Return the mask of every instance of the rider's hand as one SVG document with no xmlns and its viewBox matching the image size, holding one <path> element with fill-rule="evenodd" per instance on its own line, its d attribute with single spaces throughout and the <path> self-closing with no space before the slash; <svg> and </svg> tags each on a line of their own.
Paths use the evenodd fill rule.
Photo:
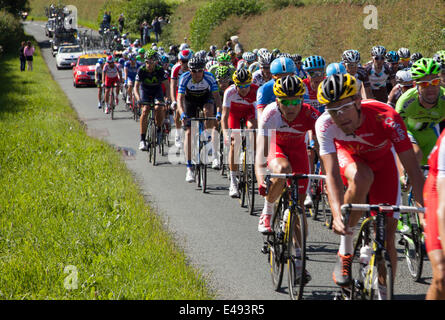
<svg viewBox="0 0 445 320">
<path fill-rule="evenodd" d="M 267 195 L 267 186 L 265 182 L 263 181 L 260 185 L 259 183 L 258 190 L 260 195 L 264 197 Z"/>
<path fill-rule="evenodd" d="M 221 120 L 221 113 L 219 112 L 217 112 L 216 117 L 218 121 Z"/>
<path fill-rule="evenodd" d="M 343 235 L 352 235 L 352 231 L 350 231 L 348 227 L 347 229 L 343 222 L 342 217 L 343 216 L 338 216 L 340 217 L 333 218 L 332 229 L 336 234 Z"/>
</svg>

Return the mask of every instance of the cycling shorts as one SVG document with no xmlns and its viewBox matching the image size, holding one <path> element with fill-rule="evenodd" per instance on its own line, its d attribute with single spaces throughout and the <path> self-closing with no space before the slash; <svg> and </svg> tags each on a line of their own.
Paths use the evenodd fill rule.
<svg viewBox="0 0 445 320">
<path fill-rule="evenodd" d="M 423 155 L 421 164 L 426 165 L 428 161 L 428 157 L 435 145 L 440 134 L 440 130 L 438 124 L 437 126 L 424 129 L 425 130 L 417 131 L 408 130 L 408 136 L 412 144 L 418 145 L 421 150 Z"/>
<path fill-rule="evenodd" d="M 241 108 L 235 110 L 230 109 L 229 113 L 228 122 L 228 127 L 231 129 L 240 129 L 240 122 L 243 118 L 246 122 L 255 118 L 256 116 L 255 109 L 252 105 L 252 108 L 245 108 L 241 109 Z M 247 128 L 247 123 L 246 126 Z"/>
<path fill-rule="evenodd" d="M 141 100 L 140 103 L 144 105 L 147 105 L 155 103 L 155 104 L 159 103 L 163 103 L 164 99 L 164 97 L 161 86 L 160 85 L 156 86 L 149 87 L 148 91 L 141 88 L 140 92 L 140 96 Z"/>
<path fill-rule="evenodd" d="M 106 88 L 110 88 L 114 86 L 119 86 L 120 84 L 119 78 L 117 77 L 113 78 L 105 77 L 105 86 Z"/>
<path fill-rule="evenodd" d="M 193 118 L 198 117 L 200 109 L 201 110 L 203 110 L 205 104 L 212 104 L 212 110 L 214 110 L 213 106 L 214 104 L 214 100 L 210 98 L 204 103 L 192 103 L 186 100 L 185 101 L 184 112 L 187 116 L 189 118 Z M 190 127 L 191 125 L 191 120 L 188 120 L 185 127 Z"/>
<path fill-rule="evenodd" d="M 292 169 L 292 173 L 299 174 L 309 174 L 310 170 L 308 156 L 305 143 L 301 146 L 291 145 L 288 146 L 271 143 L 268 158 L 268 166 L 273 159 L 280 158 L 287 159 L 290 164 Z M 300 179 L 298 182 L 298 186 L 299 194 L 306 194 L 308 189 L 309 179 Z"/>
<path fill-rule="evenodd" d="M 348 182 L 345 176 L 345 169 L 351 164 L 361 162 L 367 165 L 373 172 L 374 176 L 374 180 L 370 188 L 368 195 L 369 204 L 381 204 L 386 203 L 392 205 L 400 205 L 400 187 L 399 176 L 396 164 L 396 159 L 395 152 L 389 152 L 377 161 L 368 162 L 356 155 L 352 155 L 344 149 L 339 148 L 337 152 L 340 169 L 340 173 L 345 186 L 348 186 Z M 387 215 L 397 219 L 399 218 L 399 213 L 390 212 Z"/>
</svg>

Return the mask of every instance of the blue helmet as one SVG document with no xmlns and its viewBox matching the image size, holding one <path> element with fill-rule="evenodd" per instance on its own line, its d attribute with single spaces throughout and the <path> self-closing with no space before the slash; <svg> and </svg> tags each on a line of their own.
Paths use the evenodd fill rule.
<svg viewBox="0 0 445 320">
<path fill-rule="evenodd" d="M 310 56 L 304 60 L 303 67 L 304 70 L 306 71 L 314 69 L 324 69 L 326 65 L 325 61 L 323 57 L 314 55 L 315 56 Z"/>
<path fill-rule="evenodd" d="M 279 58 L 274 59 L 270 65 L 270 71 L 273 75 L 287 73 L 293 73 L 297 70 L 295 64 L 291 58 L 283 57 L 281 57 Z"/>
<path fill-rule="evenodd" d="M 120 58 L 118 61 L 119 64 L 124 65 L 125 63 L 125 59 L 124 58 Z"/>
<path fill-rule="evenodd" d="M 104 64 L 104 59 L 103 58 L 99 58 L 97 62 L 101 65 Z"/>
<path fill-rule="evenodd" d="M 388 52 L 387 52 L 385 57 L 387 61 L 387 62 L 391 63 L 395 63 L 399 62 L 400 58 L 398 53 L 395 51 L 390 51 Z"/>
<path fill-rule="evenodd" d="M 346 69 L 342 63 L 332 63 L 328 65 L 326 69 L 326 73 L 327 77 L 328 77 L 335 74 L 345 74 L 347 73 Z"/>
</svg>

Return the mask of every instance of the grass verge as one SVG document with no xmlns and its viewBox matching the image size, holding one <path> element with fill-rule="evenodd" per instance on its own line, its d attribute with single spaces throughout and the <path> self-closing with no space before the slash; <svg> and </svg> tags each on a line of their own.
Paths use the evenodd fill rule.
<svg viewBox="0 0 445 320">
<path fill-rule="evenodd" d="M 194 268 L 188 265 L 184 253 L 175 245 L 174 240 L 166 231 L 160 218 L 154 214 L 146 204 L 131 174 L 118 154 L 108 144 L 88 137 L 60 87 L 52 79 L 48 69 L 37 48 L 33 72 L 19 72 L 19 59 L 14 56 L 5 56 L 0 59 L 2 70 L 0 74 L 0 186 L 0 290 L 0 299 L 210 299 L 214 297 L 206 285 L 206 279 Z"/>
</svg>

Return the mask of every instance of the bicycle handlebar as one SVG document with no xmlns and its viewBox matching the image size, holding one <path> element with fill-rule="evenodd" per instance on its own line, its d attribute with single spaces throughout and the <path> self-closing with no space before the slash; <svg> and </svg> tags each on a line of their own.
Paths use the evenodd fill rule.
<svg viewBox="0 0 445 320">
<path fill-rule="evenodd" d="M 425 208 L 419 208 L 417 207 L 400 205 L 400 206 L 384 204 L 378 204 L 380 205 L 372 204 L 374 205 L 366 204 L 345 204 L 341 206 L 341 210 L 343 214 L 345 214 L 351 210 L 364 211 L 377 211 L 381 212 L 386 211 L 392 211 L 410 213 L 420 212 L 424 213 L 425 212 Z"/>
<path fill-rule="evenodd" d="M 288 174 L 281 174 L 269 173 L 265 175 L 266 178 L 269 177 L 269 179 L 272 178 L 291 179 L 311 179 L 322 180 L 326 179 L 326 176 L 325 175 L 305 174 L 292 174 L 294 173 Z"/>
<path fill-rule="evenodd" d="M 192 121 L 204 121 L 213 120 L 217 120 L 217 117 L 204 117 L 202 118 L 188 118 Z"/>
</svg>

